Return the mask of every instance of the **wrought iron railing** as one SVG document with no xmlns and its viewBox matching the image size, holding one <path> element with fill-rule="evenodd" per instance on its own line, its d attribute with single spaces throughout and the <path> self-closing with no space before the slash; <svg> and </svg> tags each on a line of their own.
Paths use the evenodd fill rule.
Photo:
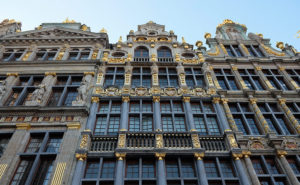
<svg viewBox="0 0 300 185">
<path fill-rule="evenodd" d="M 154 148 L 155 146 L 155 134 L 149 133 L 141 134 L 132 134 L 128 133 L 126 137 L 126 142 L 127 148 Z"/>
<path fill-rule="evenodd" d="M 134 57 L 134 62 L 149 62 L 149 58 L 147 57 Z"/>
<path fill-rule="evenodd" d="M 170 133 L 166 133 L 164 134 L 163 135 L 164 147 L 167 148 L 192 148 L 192 140 L 190 134 L 185 134 L 177 133 L 179 134 Z"/>
<path fill-rule="evenodd" d="M 157 60 L 158 58 L 158 62 L 166 62 L 168 63 L 171 62 L 169 63 L 173 62 L 174 62 L 174 61 L 172 57 L 158 57 Z"/>
<path fill-rule="evenodd" d="M 201 136 L 202 137 L 199 137 L 201 148 L 203 148 L 207 151 L 210 152 L 223 151 L 227 151 L 227 148 L 225 142 L 224 137 L 208 137 L 210 136 L 205 137 Z"/>
</svg>

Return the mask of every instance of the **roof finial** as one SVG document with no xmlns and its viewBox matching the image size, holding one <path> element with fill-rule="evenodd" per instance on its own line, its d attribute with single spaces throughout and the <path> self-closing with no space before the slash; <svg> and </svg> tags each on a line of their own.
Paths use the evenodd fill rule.
<svg viewBox="0 0 300 185">
<path fill-rule="evenodd" d="M 182 38 L 182 43 L 185 44 L 186 42 L 183 36 Z"/>
<path fill-rule="evenodd" d="M 122 37 L 121 35 L 118 41 L 118 42 L 122 42 Z"/>
<path fill-rule="evenodd" d="M 100 31 L 100 33 L 107 33 L 107 30 L 103 27 Z"/>
</svg>

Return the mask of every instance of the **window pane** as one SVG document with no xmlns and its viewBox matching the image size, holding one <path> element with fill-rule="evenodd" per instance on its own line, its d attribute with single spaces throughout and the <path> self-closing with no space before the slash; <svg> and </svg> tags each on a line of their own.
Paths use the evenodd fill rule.
<svg viewBox="0 0 300 185">
<path fill-rule="evenodd" d="M 101 178 L 114 178 L 115 170 L 115 161 L 105 160 L 103 160 L 103 162 L 101 174 Z"/>
<path fill-rule="evenodd" d="M 195 177 L 195 171 L 193 161 L 182 161 L 181 166 L 182 173 L 183 177 Z"/>
<path fill-rule="evenodd" d="M 127 162 L 126 177 L 127 178 L 138 178 L 139 176 L 139 165 L 138 161 L 134 160 L 127 160 L 129 161 L 125 161 Z"/>
<path fill-rule="evenodd" d="M 155 176 L 155 166 L 152 162 L 148 161 L 143 161 L 142 170 L 142 178 L 154 178 Z"/>
<path fill-rule="evenodd" d="M 43 142 L 43 137 L 41 136 L 37 137 L 31 137 L 30 142 L 26 150 L 27 153 L 34 153 L 38 152 L 41 146 L 42 140 Z"/>
<path fill-rule="evenodd" d="M 220 166 L 222 173 L 224 177 L 235 177 L 234 170 L 233 172 L 233 167 L 230 161 L 220 161 Z"/>
<path fill-rule="evenodd" d="M 163 116 L 161 117 L 162 121 L 163 131 L 172 131 L 174 130 L 172 121 L 172 117 L 170 116 Z"/>
<path fill-rule="evenodd" d="M 48 184 L 50 180 L 50 176 L 52 172 L 53 168 L 53 159 L 42 159 L 41 163 L 38 169 L 38 173 L 37 171 L 36 176 L 34 179 L 34 181 L 33 185 L 46 185 Z"/>
<path fill-rule="evenodd" d="M 178 165 L 176 161 L 166 161 L 166 166 L 167 178 L 174 178 L 179 177 L 179 170 Z"/>
<path fill-rule="evenodd" d="M 212 177 L 219 177 L 219 172 L 218 174 L 217 167 L 215 161 L 210 160 L 208 161 L 204 161 L 204 165 L 207 177 L 209 178 Z"/>
<path fill-rule="evenodd" d="M 57 153 L 60 147 L 60 146 L 62 139 L 60 136 L 51 136 L 48 141 L 46 148 L 46 151 L 44 152 L 55 152 Z"/>
<path fill-rule="evenodd" d="M 97 178 L 99 169 L 99 162 L 97 161 L 88 161 L 86 165 L 86 169 L 84 178 Z"/>
<path fill-rule="evenodd" d="M 21 160 L 21 161 L 18 167 L 12 180 L 11 185 L 24 185 L 25 183 L 31 168 L 33 163 L 33 160 L 31 159 L 27 159 L 25 160 Z"/>
<path fill-rule="evenodd" d="M 65 106 L 72 106 L 72 102 L 75 101 L 78 94 L 77 90 L 73 89 L 71 89 L 67 94 L 67 96 L 64 103 Z"/>
</svg>

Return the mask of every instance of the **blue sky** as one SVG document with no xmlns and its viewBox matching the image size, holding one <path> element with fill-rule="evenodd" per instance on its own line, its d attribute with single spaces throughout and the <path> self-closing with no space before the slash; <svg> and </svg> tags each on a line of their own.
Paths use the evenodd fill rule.
<svg viewBox="0 0 300 185">
<path fill-rule="evenodd" d="M 115 43 L 121 35 L 124 39 L 131 29 L 137 30 L 137 24 L 143 24 L 151 20 L 159 24 L 166 25 L 166 30 L 174 30 L 175 34 L 180 38 L 184 36 L 186 41 L 194 45 L 197 40 L 206 41 L 203 37 L 205 32 L 210 32 L 214 37 L 216 26 L 226 19 L 231 19 L 236 22 L 247 25 L 248 32 L 258 33 L 262 33 L 265 38 L 270 38 L 274 48 L 276 42 L 279 41 L 293 45 L 296 49 L 300 50 L 300 38 L 296 38 L 296 34 L 300 29 L 300 0 L 198 0 L 97 0 L 26 0 L 6 0 L 1 2 L 0 21 L 6 18 L 15 19 L 22 22 L 22 30 L 32 30 L 43 22 L 61 22 L 68 17 L 91 27 L 92 31 L 97 32 L 104 26 L 108 31 L 110 42 Z"/>
</svg>

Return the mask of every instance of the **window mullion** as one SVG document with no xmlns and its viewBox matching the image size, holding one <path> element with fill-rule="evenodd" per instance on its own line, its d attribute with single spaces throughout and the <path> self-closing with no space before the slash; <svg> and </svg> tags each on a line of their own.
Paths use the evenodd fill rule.
<svg viewBox="0 0 300 185">
<path fill-rule="evenodd" d="M 28 174 L 28 176 L 26 180 L 25 185 L 29 185 L 33 183 L 32 182 L 36 173 L 36 172 L 38 168 L 38 166 L 40 162 L 40 153 L 36 154 L 35 153 L 33 163 L 30 170 Z"/>
<path fill-rule="evenodd" d="M 39 150 L 39 153 L 43 153 L 41 152 L 45 151 L 45 149 L 47 142 L 49 139 L 49 132 L 46 132 L 46 133 L 43 140 L 41 144 L 41 146 Z"/>
<path fill-rule="evenodd" d="M 68 91 L 68 86 L 66 85 L 63 90 L 58 102 L 57 106 L 62 106 L 64 100 L 67 95 Z"/>
<path fill-rule="evenodd" d="M 101 175 L 103 167 L 103 162 L 104 160 L 102 156 L 99 161 L 100 164 L 99 165 L 98 178 L 96 179 L 100 179 L 101 177 Z M 99 182 L 98 183 L 99 185 Z"/>
</svg>

